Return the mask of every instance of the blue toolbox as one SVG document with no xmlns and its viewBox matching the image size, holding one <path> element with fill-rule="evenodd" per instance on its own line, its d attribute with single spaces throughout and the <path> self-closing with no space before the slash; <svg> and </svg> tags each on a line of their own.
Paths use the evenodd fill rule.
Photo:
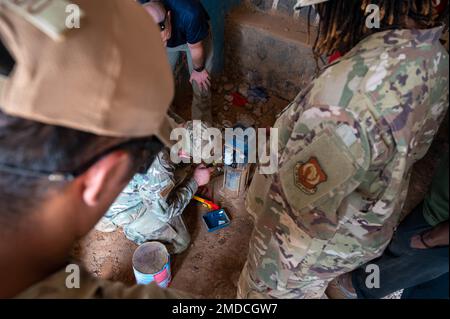
<svg viewBox="0 0 450 319">
<path fill-rule="evenodd" d="M 203 220 L 207 228 L 208 232 L 214 232 L 218 230 L 226 227 L 230 225 L 230 220 L 224 209 L 219 209 L 221 210 L 212 211 L 207 213 L 203 215 Z"/>
</svg>

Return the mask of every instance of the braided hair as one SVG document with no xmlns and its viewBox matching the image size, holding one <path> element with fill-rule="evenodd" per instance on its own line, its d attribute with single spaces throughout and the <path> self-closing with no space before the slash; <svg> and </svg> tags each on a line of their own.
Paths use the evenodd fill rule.
<svg viewBox="0 0 450 319">
<path fill-rule="evenodd" d="M 356 44 L 366 37 L 376 32 L 392 29 L 396 29 L 407 28 L 407 20 L 411 20 L 417 24 L 420 28 L 429 28 L 443 22 L 448 26 L 448 4 L 444 11 L 438 15 L 434 9 L 433 0 L 332 0 L 317 5 L 316 10 L 320 17 L 320 22 L 318 27 L 316 39 L 312 49 L 317 60 L 325 55 L 328 56 L 338 51 L 345 53 L 352 49 Z M 368 7 L 370 4 L 379 6 L 380 12 L 380 28 L 375 28 L 371 29 L 366 26 L 366 21 L 370 13 Z M 312 14 L 311 6 L 308 17 Z"/>
</svg>

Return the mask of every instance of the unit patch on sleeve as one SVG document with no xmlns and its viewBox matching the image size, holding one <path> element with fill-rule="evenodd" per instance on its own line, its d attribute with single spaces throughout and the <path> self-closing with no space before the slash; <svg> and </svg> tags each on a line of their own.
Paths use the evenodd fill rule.
<svg viewBox="0 0 450 319">
<path fill-rule="evenodd" d="M 299 146 L 302 150 L 298 153 L 294 155 L 281 167 L 279 172 L 281 184 L 287 200 L 293 209 L 302 210 L 307 207 L 314 207 L 337 191 L 342 187 L 345 187 L 346 182 L 354 175 L 357 170 L 358 165 L 349 148 L 342 140 L 332 129 L 326 128 L 316 134 L 315 138 L 307 145 L 302 146 L 300 141 Z"/>
<path fill-rule="evenodd" d="M 295 182 L 296 186 L 300 188 L 304 193 L 309 194 L 313 194 L 317 192 L 317 186 L 323 182 L 327 181 L 327 176 L 316 157 L 311 157 L 308 161 L 304 163 L 300 162 L 295 166 L 294 173 Z"/>
</svg>

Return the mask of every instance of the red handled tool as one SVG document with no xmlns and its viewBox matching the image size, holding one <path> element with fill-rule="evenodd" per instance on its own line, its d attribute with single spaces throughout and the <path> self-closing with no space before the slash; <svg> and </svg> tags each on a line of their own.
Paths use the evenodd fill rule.
<svg viewBox="0 0 450 319">
<path fill-rule="evenodd" d="M 216 211 L 214 210 L 218 210 L 221 208 L 218 205 L 211 201 L 210 201 L 198 196 L 194 196 L 193 199 L 201 203 L 206 207 L 207 207 L 211 210 Z"/>
</svg>

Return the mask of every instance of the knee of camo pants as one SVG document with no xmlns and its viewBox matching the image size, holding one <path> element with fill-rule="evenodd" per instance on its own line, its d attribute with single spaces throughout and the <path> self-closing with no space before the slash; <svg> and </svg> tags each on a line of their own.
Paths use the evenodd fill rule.
<svg viewBox="0 0 450 319">
<path fill-rule="evenodd" d="M 189 246 L 191 242 L 191 237 L 183 220 L 182 216 L 177 216 L 169 221 L 166 227 L 171 229 L 172 236 L 166 237 L 169 244 L 169 250 L 171 254 L 179 254 L 185 251 Z"/>
<path fill-rule="evenodd" d="M 175 237 L 171 243 L 171 247 L 170 249 L 172 254 L 179 254 L 185 251 L 189 246 L 191 242 L 191 238 L 189 233 L 187 232 L 183 232 L 185 233 L 180 233 Z"/>
</svg>

